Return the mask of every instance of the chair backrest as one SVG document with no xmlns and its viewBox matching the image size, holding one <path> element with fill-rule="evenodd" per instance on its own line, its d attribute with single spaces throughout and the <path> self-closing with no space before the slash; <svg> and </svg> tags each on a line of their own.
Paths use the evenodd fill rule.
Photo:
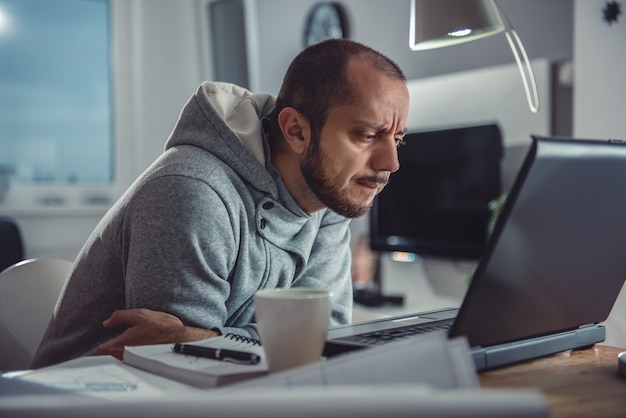
<svg viewBox="0 0 626 418">
<path fill-rule="evenodd" d="M 14 264 L 24 259 L 24 251 L 21 234 L 17 224 L 10 219 L 6 218 L 0 218 L 0 272 Z"/>
<path fill-rule="evenodd" d="M 57 300 L 72 267 L 72 262 L 66 260 L 52 259 L 29 259 L 13 265 L 0 273 L 0 370 L 16 370 L 29 368 L 33 357 L 39 345 L 52 316 Z"/>
</svg>

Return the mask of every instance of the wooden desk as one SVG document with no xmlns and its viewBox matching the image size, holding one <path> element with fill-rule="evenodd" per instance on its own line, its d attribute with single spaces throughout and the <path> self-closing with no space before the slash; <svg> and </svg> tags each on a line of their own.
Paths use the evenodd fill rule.
<svg viewBox="0 0 626 418">
<path fill-rule="evenodd" d="M 626 417 L 626 378 L 617 373 L 617 355 L 626 349 L 597 345 L 595 347 L 584 350 L 566 352 L 516 365 L 479 374 L 479 379 L 482 387 L 489 388 L 531 387 L 541 389 L 546 397 L 552 418 L 567 417 L 583 417 L 587 418 L 610 417 Z"/>
</svg>

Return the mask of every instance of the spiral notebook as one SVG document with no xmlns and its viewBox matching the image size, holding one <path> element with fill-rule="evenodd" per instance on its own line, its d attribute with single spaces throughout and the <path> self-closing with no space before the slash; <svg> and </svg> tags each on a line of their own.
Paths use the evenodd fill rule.
<svg viewBox="0 0 626 418">
<path fill-rule="evenodd" d="M 162 344 L 125 347 L 123 359 L 124 363 L 155 374 L 197 387 L 206 388 L 221 386 L 266 374 L 268 369 L 263 349 L 258 340 L 248 338 L 233 334 L 226 335 L 193 342 L 195 346 L 242 351 L 257 354 L 261 357 L 260 363 L 251 365 L 234 363 L 189 355 L 180 354 L 172 351 L 172 344 Z"/>
</svg>

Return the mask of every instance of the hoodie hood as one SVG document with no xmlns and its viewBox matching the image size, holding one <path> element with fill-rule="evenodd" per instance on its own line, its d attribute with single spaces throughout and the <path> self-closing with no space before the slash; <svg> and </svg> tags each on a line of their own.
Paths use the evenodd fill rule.
<svg viewBox="0 0 626 418">
<path fill-rule="evenodd" d="M 269 149 L 264 138 L 261 117 L 268 115 L 275 106 L 275 98 L 269 94 L 255 94 L 234 84 L 219 82 L 206 82 L 201 85 L 182 110 L 175 128 L 165 146 L 166 149 L 181 145 L 189 145 L 201 148 L 211 153 L 226 163 L 242 177 L 261 190 L 268 190 L 268 186 L 275 194 L 275 182 L 265 167 L 269 167 Z"/>
</svg>

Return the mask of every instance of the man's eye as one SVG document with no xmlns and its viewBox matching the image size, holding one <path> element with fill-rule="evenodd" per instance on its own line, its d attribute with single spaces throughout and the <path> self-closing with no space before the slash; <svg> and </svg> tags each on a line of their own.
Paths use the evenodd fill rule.
<svg viewBox="0 0 626 418">
<path fill-rule="evenodd" d="M 402 138 L 397 138 L 396 141 L 396 147 L 400 148 L 399 147 L 406 144 L 406 141 Z"/>
</svg>

